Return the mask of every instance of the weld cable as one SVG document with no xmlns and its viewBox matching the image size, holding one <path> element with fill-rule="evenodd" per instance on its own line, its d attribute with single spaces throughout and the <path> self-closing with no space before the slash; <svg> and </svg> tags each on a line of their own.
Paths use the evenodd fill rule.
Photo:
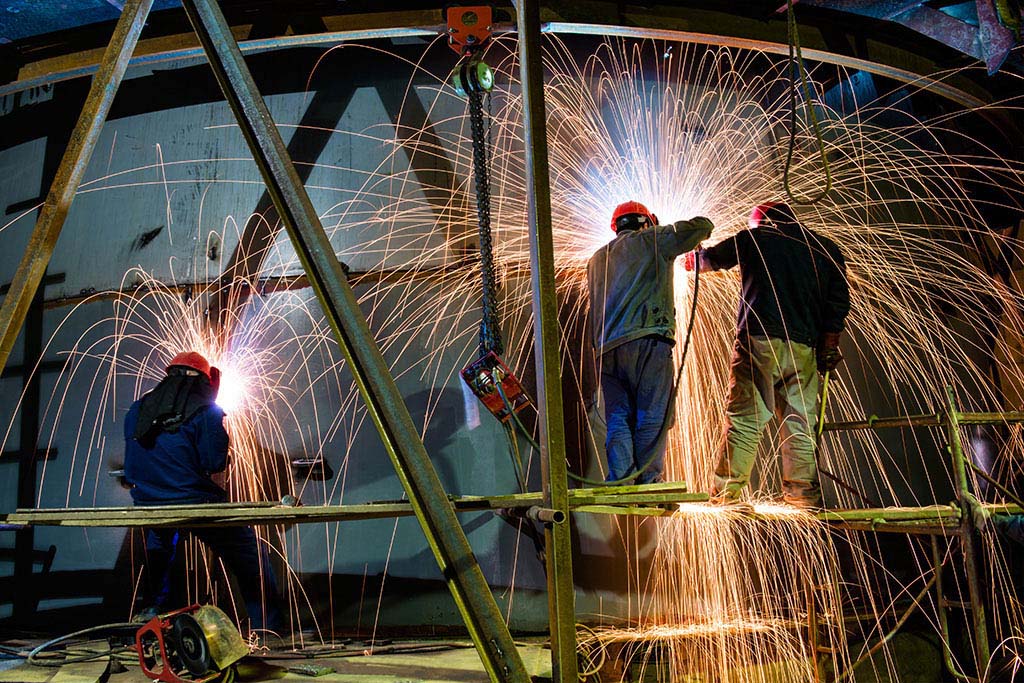
<svg viewBox="0 0 1024 683">
<path fill-rule="evenodd" d="M 833 180 L 823 138 L 814 105 L 808 77 L 803 61 L 794 7 L 795 0 L 787 0 L 787 21 L 790 65 L 790 125 L 788 146 L 783 175 L 783 182 L 786 194 L 793 203 L 799 205 L 813 205 L 825 198 L 832 189 Z M 825 175 L 825 185 L 821 192 L 807 199 L 799 199 L 791 189 L 790 176 L 795 149 L 797 132 L 797 76 L 793 74 L 793 68 L 798 72 L 805 99 L 805 104 L 819 150 Z"/>
<path fill-rule="evenodd" d="M 112 631 L 129 630 L 133 633 L 140 628 L 141 624 L 129 622 L 120 622 L 100 625 L 91 627 L 57 637 L 42 644 L 30 651 L 26 658 L 28 664 L 41 667 L 60 667 L 68 664 L 88 661 L 115 654 L 113 646 L 106 652 L 84 654 L 52 660 L 39 658 L 40 654 L 60 643 L 87 635 Z"/>
<path fill-rule="evenodd" d="M 819 474 L 823 475 L 844 490 L 857 496 L 870 508 L 881 508 L 881 505 L 831 472 L 821 467 L 820 460 L 820 447 L 824 430 L 824 421 L 829 392 L 831 370 L 824 372 L 820 391 L 818 421 L 815 432 L 815 447 L 814 452 L 816 468 Z"/>
<path fill-rule="evenodd" d="M 603 669 L 608 657 L 607 648 L 597 632 L 585 624 L 578 622 L 576 623 L 577 637 L 577 653 L 586 661 L 586 665 L 582 670 L 578 671 L 578 680 L 584 681 L 597 674 Z M 579 631 L 584 631 L 591 635 L 597 647 L 592 648 L 584 646 L 579 640 L 578 635 Z M 593 655 L 595 649 L 599 655 L 596 659 Z"/>
<path fill-rule="evenodd" d="M 526 479 L 518 444 L 515 437 L 515 427 L 506 423 L 503 424 L 509 444 L 513 467 L 519 487 L 521 493 L 527 493 L 527 488 Z M 508 402 L 503 392 L 501 394 L 507 406 Z"/>
</svg>

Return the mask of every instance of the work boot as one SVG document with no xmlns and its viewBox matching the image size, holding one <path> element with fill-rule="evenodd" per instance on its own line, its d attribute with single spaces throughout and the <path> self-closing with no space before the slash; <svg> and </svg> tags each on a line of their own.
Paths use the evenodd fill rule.
<svg viewBox="0 0 1024 683">
<path fill-rule="evenodd" d="M 741 496 L 742 488 L 734 488 L 726 487 L 720 490 L 716 487 L 711 490 L 709 494 L 709 502 L 718 505 L 727 505 L 736 504 L 741 502 Z"/>
<path fill-rule="evenodd" d="M 788 505 L 810 512 L 818 512 L 825 509 L 822 503 L 820 495 L 812 499 L 787 495 L 783 495 L 783 502 Z"/>
</svg>

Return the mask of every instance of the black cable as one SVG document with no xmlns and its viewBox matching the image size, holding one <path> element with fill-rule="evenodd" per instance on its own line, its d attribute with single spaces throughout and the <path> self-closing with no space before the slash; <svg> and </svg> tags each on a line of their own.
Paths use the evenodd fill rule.
<svg viewBox="0 0 1024 683">
<path fill-rule="evenodd" d="M 111 647 L 108 651 L 49 660 L 42 660 L 38 658 L 41 653 L 60 643 L 86 635 L 101 632 L 128 630 L 135 631 L 142 626 L 138 623 L 126 622 L 119 622 L 100 625 L 63 635 L 46 642 L 30 651 L 26 658 L 29 664 L 41 667 L 60 667 L 68 664 L 93 660 L 108 656 L 115 653 L 115 649 Z"/>
<path fill-rule="evenodd" d="M 525 473 L 523 467 L 518 445 L 515 436 L 515 428 L 507 423 L 503 423 L 503 427 L 505 431 L 509 446 L 510 454 L 518 485 L 521 493 L 527 493 L 527 485 L 525 479 Z"/>
<path fill-rule="evenodd" d="M 788 197 L 795 205 L 812 205 L 822 200 L 831 190 L 833 182 L 829 163 L 822 135 L 812 99 L 806 71 L 803 64 L 802 52 L 799 40 L 799 32 L 794 9 L 795 0 L 787 0 L 787 21 L 790 67 L 790 125 L 788 147 L 783 176 L 784 189 Z M 791 189 L 790 174 L 795 149 L 797 130 L 797 76 L 791 71 L 796 68 L 807 105 L 807 110 L 818 146 L 826 178 L 825 187 L 817 194 L 806 200 L 797 198 Z"/>
<path fill-rule="evenodd" d="M 695 322 L 699 290 L 700 268 L 700 259 L 699 254 L 694 271 L 694 288 L 690 311 L 679 368 L 677 372 L 669 401 L 667 405 L 663 422 L 651 454 L 639 469 L 627 476 L 616 480 L 594 480 L 567 471 L 567 476 L 574 481 L 595 486 L 614 486 L 633 481 L 650 468 L 658 457 L 668 433 L 684 368 Z M 500 379 L 495 378 L 495 386 L 506 407 L 522 435 L 535 450 L 540 451 L 539 445 L 522 423 L 502 389 Z"/>
</svg>

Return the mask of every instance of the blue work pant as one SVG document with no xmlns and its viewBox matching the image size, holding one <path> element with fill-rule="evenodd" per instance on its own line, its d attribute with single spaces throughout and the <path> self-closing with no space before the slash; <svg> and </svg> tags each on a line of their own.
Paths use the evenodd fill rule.
<svg viewBox="0 0 1024 683">
<path fill-rule="evenodd" d="M 819 382 L 814 350 L 810 346 L 775 338 L 744 336 L 736 339 L 732 359 L 730 385 L 726 408 L 725 447 L 715 471 L 716 492 L 727 498 L 736 498 L 749 481 L 763 432 L 774 414 L 779 420 L 782 485 L 785 500 L 791 504 L 807 507 L 820 507 L 821 499 L 815 456 L 815 432 Z"/>
<path fill-rule="evenodd" d="M 162 614 L 175 606 L 166 604 L 170 601 L 170 572 L 181 535 L 192 535 L 200 540 L 221 559 L 237 580 L 253 630 L 266 629 L 277 631 L 285 624 L 278 603 L 278 592 L 276 582 L 266 549 L 261 546 L 253 530 L 248 527 L 212 527 L 183 529 L 165 528 L 149 528 L 146 533 L 146 600 Z"/>
<path fill-rule="evenodd" d="M 660 337 L 644 337 L 621 345 L 603 354 L 601 358 L 601 388 L 603 393 L 607 426 L 606 450 L 609 470 L 606 480 L 611 481 L 621 479 L 643 468 L 650 460 L 650 464 L 635 480 L 641 484 L 662 481 L 666 440 L 663 431 L 667 431 L 671 417 L 668 412 L 673 386 L 674 370 L 672 344 Z"/>
</svg>

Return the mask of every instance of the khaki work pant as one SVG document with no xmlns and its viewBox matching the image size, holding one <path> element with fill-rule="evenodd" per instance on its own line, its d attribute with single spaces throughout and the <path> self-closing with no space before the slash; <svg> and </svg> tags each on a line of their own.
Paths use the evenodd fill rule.
<svg viewBox="0 0 1024 683">
<path fill-rule="evenodd" d="M 716 492 L 727 498 L 736 498 L 748 483 L 762 435 L 773 414 L 779 418 L 780 427 L 783 491 L 786 501 L 800 506 L 820 506 L 821 500 L 815 457 L 816 408 L 819 384 L 814 349 L 805 345 L 768 337 L 738 337 L 734 345 L 729 392 L 726 408 L 726 444 L 715 471 Z"/>
</svg>

